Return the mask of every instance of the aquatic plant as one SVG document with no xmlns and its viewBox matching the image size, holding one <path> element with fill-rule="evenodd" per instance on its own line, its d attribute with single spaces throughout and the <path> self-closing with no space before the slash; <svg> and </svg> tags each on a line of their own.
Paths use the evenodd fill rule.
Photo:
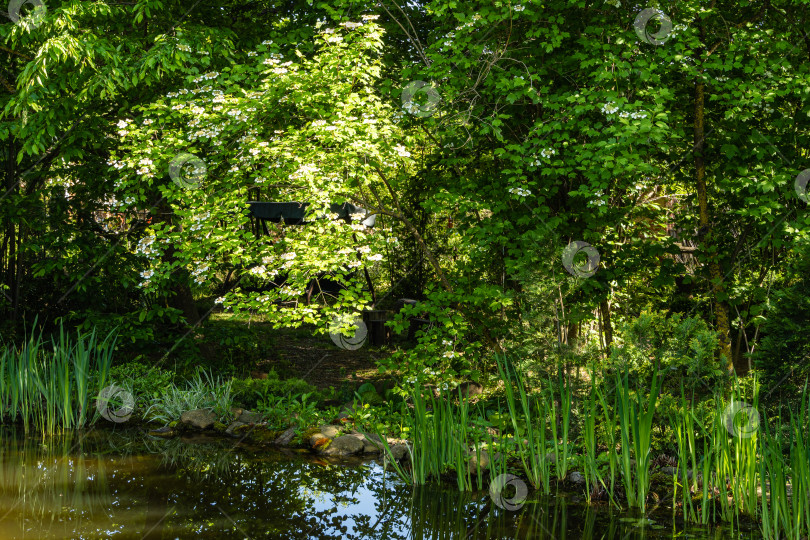
<svg viewBox="0 0 810 540">
<path fill-rule="evenodd" d="M 27 335 L 19 347 L 9 344 L 0 349 L 0 416 L 6 422 L 21 422 L 26 433 L 36 431 L 45 434 L 53 434 L 62 430 L 80 428 L 96 420 L 98 416 L 94 409 L 93 400 L 107 384 L 116 338 L 114 330 L 100 343 L 94 331 L 70 336 L 60 324 L 59 334 L 51 339 L 49 348 L 40 333 Z"/>
<path fill-rule="evenodd" d="M 163 392 L 153 397 L 150 404 L 144 413 L 144 418 L 150 421 L 159 422 L 166 424 L 179 419 L 183 412 L 198 409 L 209 409 L 218 417 L 222 418 L 229 414 L 232 401 L 231 396 L 232 379 L 216 378 L 205 370 L 199 370 L 191 380 L 186 383 L 186 388 L 181 388 L 174 384 L 169 385 Z"/>
</svg>

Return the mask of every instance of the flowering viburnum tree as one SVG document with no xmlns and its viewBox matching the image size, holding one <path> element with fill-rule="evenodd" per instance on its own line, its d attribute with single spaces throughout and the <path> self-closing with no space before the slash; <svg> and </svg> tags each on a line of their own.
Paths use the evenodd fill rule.
<svg viewBox="0 0 810 540">
<path fill-rule="evenodd" d="M 270 38 L 221 71 L 193 73 L 182 88 L 171 92 L 120 121 L 121 151 L 111 158 L 109 171 L 117 176 L 118 199 L 138 209 L 150 209 L 155 218 L 135 249 L 151 262 L 140 285 L 147 291 L 159 291 L 176 271 L 187 276 L 193 290 L 209 291 L 226 281 L 228 291 L 216 301 L 230 310 L 269 314 L 276 325 L 296 326 L 302 323 L 327 323 L 338 312 L 361 308 L 371 303 L 360 268 L 380 262 L 386 234 L 379 219 L 374 230 L 362 224 L 367 215 L 353 215 L 349 222 L 330 210 L 332 203 L 373 201 L 377 208 L 385 208 L 398 176 L 411 165 L 403 137 L 391 119 L 393 110 L 379 99 L 374 88 L 380 76 L 381 29 L 368 17 L 361 23 L 347 23 L 318 32 L 316 53 L 308 56 L 292 46 L 279 46 Z M 248 200 L 307 203 L 307 225 L 270 224 L 270 234 L 257 236 L 250 219 Z M 324 273 L 348 287 L 330 297 L 316 286 L 307 299 L 307 285 Z M 392 179 L 388 185 L 375 185 L 383 175 Z"/>
</svg>

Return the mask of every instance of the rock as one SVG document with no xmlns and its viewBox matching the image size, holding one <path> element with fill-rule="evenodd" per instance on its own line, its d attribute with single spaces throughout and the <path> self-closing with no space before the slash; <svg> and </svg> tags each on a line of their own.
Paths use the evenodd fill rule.
<svg viewBox="0 0 810 540">
<path fill-rule="evenodd" d="M 364 447 L 363 443 L 358 437 L 350 435 L 343 435 L 338 437 L 337 437 L 324 449 L 319 451 L 322 455 L 339 456 L 344 456 L 356 454 L 362 452 Z"/>
<path fill-rule="evenodd" d="M 554 452 L 550 452 L 545 456 L 545 460 L 552 463 L 556 463 L 556 458 L 557 460 L 556 453 Z"/>
<path fill-rule="evenodd" d="M 254 424 L 261 423 L 264 418 L 260 413 L 244 410 L 235 420 L 248 424 Z"/>
<path fill-rule="evenodd" d="M 178 431 L 174 428 L 169 426 L 164 426 L 164 427 L 148 431 L 149 435 L 150 435 L 162 438 L 172 438 L 178 435 Z"/>
<path fill-rule="evenodd" d="M 584 484 L 586 480 L 585 479 L 584 475 L 579 472 L 575 471 L 568 474 L 568 481 L 573 484 L 578 485 Z"/>
<path fill-rule="evenodd" d="M 295 435 L 295 430 L 297 429 L 293 426 L 284 431 L 284 432 L 275 439 L 274 444 L 280 446 L 289 446 L 292 440 Z"/>
<path fill-rule="evenodd" d="M 482 394 L 483 390 L 483 386 L 475 382 L 465 382 L 460 385 L 461 394 L 466 397 L 476 396 Z"/>
<path fill-rule="evenodd" d="M 330 439 L 323 434 L 318 432 L 309 437 L 309 445 L 314 448 L 322 445 L 326 442 L 319 442 L 325 439 L 328 440 Z"/>
<path fill-rule="evenodd" d="M 341 429 L 340 426 L 330 425 L 326 425 L 319 428 L 319 433 L 323 434 L 326 437 L 333 439 L 339 434 Z"/>
<path fill-rule="evenodd" d="M 479 469 L 486 469 L 489 465 L 490 461 L 488 453 L 484 450 L 480 450 L 476 453 L 473 449 L 470 453 L 467 463 L 468 471 L 471 473 L 475 473 Z"/>
<path fill-rule="evenodd" d="M 389 440 L 390 457 L 397 461 L 401 460 L 409 455 L 409 450 L 408 446 L 404 443 L 393 443 Z"/>
<path fill-rule="evenodd" d="M 371 434 L 369 435 L 365 435 L 362 440 L 364 444 L 363 453 L 379 453 L 384 451 L 384 447 L 380 439 L 377 435 Z"/>
<path fill-rule="evenodd" d="M 246 425 L 246 423 L 239 421 L 234 421 L 226 428 L 225 432 L 226 434 L 232 436 L 236 437 L 240 436 L 234 431 L 238 428 L 242 426 Z"/>
<path fill-rule="evenodd" d="M 180 421 L 184 424 L 191 426 L 197 429 L 203 430 L 212 427 L 216 420 L 216 418 L 213 413 L 205 409 L 197 409 L 182 413 Z"/>
<path fill-rule="evenodd" d="M 674 467 L 664 467 L 660 469 L 660 473 L 671 475 L 677 475 L 678 473 L 678 469 Z"/>
<path fill-rule="evenodd" d="M 213 425 L 213 429 L 216 431 L 221 433 L 226 431 L 227 427 L 226 425 L 218 421 L 215 421 Z"/>
</svg>

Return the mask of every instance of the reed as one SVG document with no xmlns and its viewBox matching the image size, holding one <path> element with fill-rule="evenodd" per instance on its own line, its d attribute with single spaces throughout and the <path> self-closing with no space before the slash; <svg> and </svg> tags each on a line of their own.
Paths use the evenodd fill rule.
<svg viewBox="0 0 810 540">
<path fill-rule="evenodd" d="M 545 407 L 541 408 L 539 400 L 529 398 L 523 375 L 515 367 L 510 368 L 507 360 L 496 355 L 496 361 L 500 376 L 504 383 L 506 401 L 514 431 L 514 436 L 517 443 L 517 453 L 522 465 L 524 472 L 532 485 L 536 489 L 542 486 L 544 493 L 550 493 L 550 468 L 546 455 L 546 422 L 545 411 L 549 409 L 547 401 Z M 537 419 L 535 422 L 532 404 L 536 412 Z"/>
<path fill-rule="evenodd" d="M 92 408 L 91 401 L 106 385 L 116 339 L 115 332 L 111 332 L 103 341 L 99 341 L 95 331 L 71 336 L 60 325 L 59 334 L 50 339 L 50 347 L 46 346 L 41 333 L 27 335 L 21 346 L 5 345 L 0 350 L 0 416 L 7 423 L 21 422 L 26 433 L 34 431 L 49 435 L 64 430 L 81 428 L 97 419 L 97 414 L 89 415 L 88 411 Z"/>
<path fill-rule="evenodd" d="M 653 375 L 649 397 L 645 407 L 640 397 L 630 393 L 627 372 L 623 377 L 616 375 L 617 404 L 617 415 L 619 419 L 622 451 L 621 458 L 621 468 L 626 497 L 629 505 L 645 511 L 647 494 L 649 489 L 649 476 L 653 421 L 660 384 L 657 374 Z M 635 465 L 631 464 L 631 450 L 635 458 Z"/>
</svg>

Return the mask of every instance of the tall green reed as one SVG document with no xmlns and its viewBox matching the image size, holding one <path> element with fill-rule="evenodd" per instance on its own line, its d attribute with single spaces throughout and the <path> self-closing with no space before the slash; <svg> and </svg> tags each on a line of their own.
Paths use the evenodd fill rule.
<svg viewBox="0 0 810 540">
<path fill-rule="evenodd" d="M 638 394 L 633 395 L 630 391 L 627 372 L 624 376 L 616 375 L 617 415 L 619 419 L 622 453 L 620 462 L 626 497 L 629 505 L 645 511 L 650 482 L 649 474 L 651 462 L 651 452 L 653 421 L 660 384 L 659 376 L 654 372 L 646 407 Z M 631 450 L 635 458 L 635 466 L 631 462 Z"/>
<path fill-rule="evenodd" d="M 89 419 L 90 400 L 106 385 L 116 340 L 115 332 L 111 332 L 105 339 L 100 341 L 95 332 L 70 335 L 60 326 L 58 335 L 51 338 L 48 346 L 42 336 L 33 332 L 25 338 L 19 348 L 9 343 L 0 349 L 0 417 L 5 422 L 21 422 L 26 433 L 35 431 L 45 434 L 53 434 L 60 431 L 84 427 Z"/>
</svg>

